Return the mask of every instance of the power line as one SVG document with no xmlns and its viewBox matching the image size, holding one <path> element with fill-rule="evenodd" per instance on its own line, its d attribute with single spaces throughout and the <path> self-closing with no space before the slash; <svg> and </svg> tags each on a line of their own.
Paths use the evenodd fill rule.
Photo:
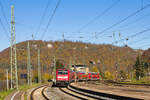
<svg viewBox="0 0 150 100">
<path fill-rule="evenodd" d="M 144 0 L 141 0 L 141 8 L 143 8 L 143 3 L 144 5 L 143 1 Z"/>
<path fill-rule="evenodd" d="M 48 0 L 47 4 L 44 10 L 44 12 L 42 16 L 38 27 L 36 31 L 35 36 L 39 33 L 38 32 L 41 28 L 42 23 L 46 14 L 46 12 L 51 2 L 51 0 Z"/>
<path fill-rule="evenodd" d="M 149 39 L 149 37 L 147 36 L 145 37 L 132 42 L 128 43 L 129 44 L 134 44 L 140 42 L 144 40 Z"/>
<path fill-rule="evenodd" d="M 148 44 L 144 45 L 137 48 L 142 48 L 148 46 L 150 46 L 150 44 Z"/>
<path fill-rule="evenodd" d="M 31 30 L 33 30 L 34 27 L 20 22 L 15 22 L 16 25 L 21 26 L 25 28 L 27 28 Z"/>
<path fill-rule="evenodd" d="M 9 26 L 9 25 L 6 15 L 4 11 L 3 5 L 2 4 L 0 0 L 0 5 L 2 13 L 7 24 Z M 7 28 L 9 29 L 9 27 Z"/>
<path fill-rule="evenodd" d="M 47 30 L 49 27 L 53 19 L 58 7 L 59 7 L 59 5 L 61 1 L 62 0 L 58 0 L 58 1 L 54 10 L 52 14 L 49 19 L 48 24 L 47 23 L 46 28 L 43 33 L 41 37 L 41 39 L 42 39 L 47 31 Z"/>
<path fill-rule="evenodd" d="M 9 35 L 7 34 L 9 34 L 4 25 L 1 18 L 0 19 L 0 23 L 4 31 L 4 33 L 8 39 L 10 39 Z M 3 14 L 4 18 L 8 25 L 9 25 L 5 14 L 4 11 L 3 6 L 1 2 L 0 0 L 0 2 L 1 10 Z"/>
<path fill-rule="evenodd" d="M 148 14 L 146 15 L 141 17 L 137 19 L 136 19 L 133 21 L 125 25 L 121 26 L 120 27 L 120 28 L 125 27 L 127 27 L 131 25 L 132 24 L 134 24 L 146 17 L 148 17 L 150 14 Z M 92 38 L 91 37 L 87 40 L 91 40 Z M 141 27 L 147 26 L 148 25 L 145 25 Z M 129 29 L 131 28 L 127 28 L 125 29 Z M 110 32 L 115 32 L 113 31 L 112 31 Z M 94 33 L 99 33 L 97 32 L 96 32 Z M 96 38 L 98 38 L 97 36 Z M 103 36 L 104 36 L 104 35 L 103 34 Z"/>
<path fill-rule="evenodd" d="M 127 27 L 127 28 L 125 28 L 126 30 L 130 30 L 132 28 L 128 28 L 128 27 L 129 26 L 133 24 L 135 24 L 139 21 L 145 18 L 146 16 L 147 18 L 150 14 L 146 14 L 148 15 L 145 15 L 137 19 L 136 19 L 133 21 L 125 25 L 118 27 L 121 28 L 122 28 Z M 142 27 L 146 26 L 148 25 L 142 25 Z M 113 32 L 112 30 L 111 32 Z M 119 29 L 119 30 L 120 30 L 121 29 Z M 122 29 L 121 30 L 122 32 Z M 104 36 L 104 35 L 103 34 L 103 36 Z M 123 29 L 123 30 L 124 30 L 124 29 Z"/>
<path fill-rule="evenodd" d="M 120 0 L 116 0 L 114 3 L 107 8 L 101 13 L 97 16 L 95 17 L 87 23 L 81 27 L 78 31 L 80 31 L 88 26 L 96 20 L 103 16 L 105 14 L 117 4 Z"/>
<path fill-rule="evenodd" d="M 127 27 L 138 22 L 139 21 L 145 18 L 146 17 L 150 16 L 150 13 L 146 15 L 134 20 L 134 21 L 131 22 L 125 25 L 118 27 L 120 28 Z"/>
<path fill-rule="evenodd" d="M 119 30 L 120 31 L 129 30 L 133 29 L 133 27 L 127 27 L 127 28 Z M 150 26 L 149 24 L 141 24 L 141 26 L 142 28 Z"/>
<path fill-rule="evenodd" d="M 128 38 L 121 39 L 112 43 L 112 44 L 117 43 L 122 41 L 127 40 L 130 38 L 132 38 L 136 36 L 144 33 L 150 31 L 150 28 L 146 29 L 137 33 L 134 34 L 127 37 Z"/>
<path fill-rule="evenodd" d="M 1 17 L 0 19 L 0 23 L 4 31 L 4 33 L 9 40 L 10 38 L 6 29 L 3 23 L 2 22 Z"/>
<path fill-rule="evenodd" d="M 150 4 L 147 5 L 140 9 L 131 14 L 123 19 L 114 24 L 100 32 L 97 34 L 99 35 L 105 32 L 118 25 L 125 21 L 134 16 L 145 9 L 149 7 L 150 7 Z"/>
</svg>

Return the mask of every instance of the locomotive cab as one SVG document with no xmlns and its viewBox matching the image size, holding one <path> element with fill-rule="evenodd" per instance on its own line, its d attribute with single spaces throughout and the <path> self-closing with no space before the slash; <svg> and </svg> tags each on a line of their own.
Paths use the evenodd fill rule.
<svg viewBox="0 0 150 100">
<path fill-rule="evenodd" d="M 57 69 L 56 72 L 56 85 L 59 86 L 67 86 L 69 83 L 70 71 L 67 69 Z"/>
</svg>

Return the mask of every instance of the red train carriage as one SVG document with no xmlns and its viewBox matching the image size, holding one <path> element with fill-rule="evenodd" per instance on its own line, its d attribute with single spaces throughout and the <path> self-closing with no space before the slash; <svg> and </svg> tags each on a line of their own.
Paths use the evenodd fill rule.
<svg viewBox="0 0 150 100">
<path fill-rule="evenodd" d="M 92 80 L 99 80 L 100 76 L 99 73 L 94 72 L 92 76 Z"/>
<path fill-rule="evenodd" d="M 70 81 L 74 81 L 75 79 L 75 72 L 73 71 L 71 72 L 70 73 Z"/>
<path fill-rule="evenodd" d="M 82 81 L 87 79 L 87 74 L 84 72 L 76 72 L 76 75 L 77 81 Z M 73 71 L 71 72 L 70 73 L 70 79 L 71 81 L 75 81 L 75 72 Z"/>
<path fill-rule="evenodd" d="M 77 79 L 77 81 L 81 81 L 90 80 L 99 80 L 99 76 L 100 78 L 99 73 L 95 72 L 88 72 L 86 75 L 86 72 L 76 72 L 77 77 L 76 75 Z M 70 79 L 71 81 L 75 81 L 75 72 L 70 72 L 70 77 L 71 75 Z"/>
<path fill-rule="evenodd" d="M 70 76 L 70 71 L 67 69 L 57 69 L 56 72 L 56 84 L 54 85 L 61 86 L 67 86 L 69 84 Z"/>
<path fill-rule="evenodd" d="M 78 81 L 82 81 L 87 79 L 87 74 L 84 72 L 78 72 L 77 76 L 78 80 Z"/>
<path fill-rule="evenodd" d="M 99 80 L 99 73 L 95 72 L 89 72 L 88 75 L 88 80 Z"/>
</svg>

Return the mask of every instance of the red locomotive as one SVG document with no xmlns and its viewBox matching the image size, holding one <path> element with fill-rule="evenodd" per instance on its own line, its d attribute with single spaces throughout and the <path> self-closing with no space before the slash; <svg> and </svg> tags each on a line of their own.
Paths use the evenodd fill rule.
<svg viewBox="0 0 150 100">
<path fill-rule="evenodd" d="M 56 81 L 55 85 L 62 86 L 67 86 L 69 84 L 70 78 L 70 71 L 67 69 L 57 69 L 56 72 Z"/>
</svg>

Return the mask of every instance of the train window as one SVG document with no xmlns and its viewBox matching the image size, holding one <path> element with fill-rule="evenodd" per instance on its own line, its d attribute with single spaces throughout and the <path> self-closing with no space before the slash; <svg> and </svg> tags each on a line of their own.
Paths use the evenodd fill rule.
<svg viewBox="0 0 150 100">
<path fill-rule="evenodd" d="M 58 73 L 59 75 L 64 74 L 65 74 L 65 75 L 69 73 L 66 71 L 58 71 Z"/>
</svg>

